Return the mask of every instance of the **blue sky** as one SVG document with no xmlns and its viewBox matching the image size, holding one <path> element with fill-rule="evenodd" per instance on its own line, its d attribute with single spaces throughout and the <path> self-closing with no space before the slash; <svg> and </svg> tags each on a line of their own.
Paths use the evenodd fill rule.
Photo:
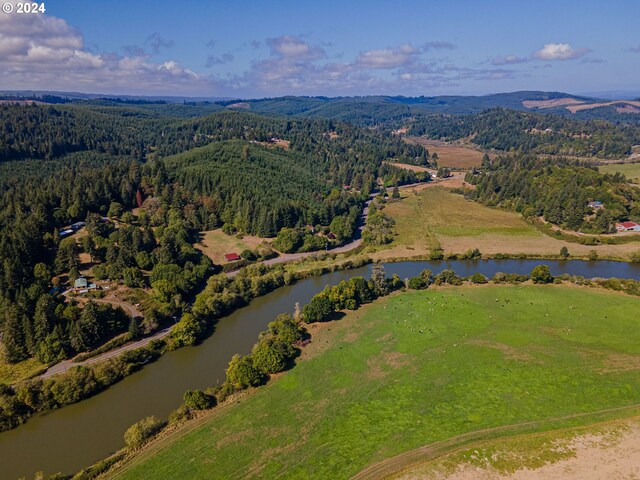
<svg viewBox="0 0 640 480">
<path fill-rule="evenodd" d="M 401 1 L 219 1 L 89 1 L 46 1 L 46 15 L 0 14 L 0 83 L 7 89 L 42 89 L 127 94 L 160 94 L 239 97 L 255 97 L 285 95 L 344 95 L 395 94 L 410 95 L 477 94 L 521 90 L 555 90 L 575 93 L 614 90 L 639 90 L 640 66 L 640 2 L 635 0 L 599 1 Z"/>
</svg>

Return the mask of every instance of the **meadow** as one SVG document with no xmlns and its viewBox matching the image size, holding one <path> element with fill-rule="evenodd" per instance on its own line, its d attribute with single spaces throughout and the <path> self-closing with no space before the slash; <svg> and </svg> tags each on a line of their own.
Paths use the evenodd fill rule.
<svg viewBox="0 0 640 480">
<path fill-rule="evenodd" d="M 556 256 L 564 245 L 573 256 L 587 257 L 592 250 L 596 251 L 599 258 L 628 260 L 631 254 L 640 250 L 637 242 L 615 245 L 604 245 L 590 246 L 567 242 L 542 233 L 518 213 L 503 209 L 490 207 L 465 199 L 462 195 L 454 193 L 442 183 L 423 185 L 401 190 L 401 200 L 388 202 L 383 211 L 395 220 L 396 236 L 391 244 L 378 248 L 372 256 L 376 259 L 384 259 L 396 257 L 427 256 L 434 250 L 443 249 L 445 254 L 463 254 L 471 249 L 478 248 L 482 254 L 491 255 L 500 254 L 542 256 Z"/>
<path fill-rule="evenodd" d="M 266 239 L 254 236 L 245 235 L 241 238 L 235 235 L 227 235 L 220 229 L 200 232 L 200 241 L 194 246 L 210 258 L 216 264 L 222 264 L 227 263 L 223 256 L 228 253 L 236 253 L 239 255 L 242 251 L 247 249 L 251 250 L 263 243 Z"/>
<path fill-rule="evenodd" d="M 603 174 L 608 174 L 621 173 L 626 176 L 628 180 L 633 180 L 640 181 L 640 163 L 627 163 L 625 164 L 612 164 L 602 165 L 598 167 L 599 172 Z"/>
<path fill-rule="evenodd" d="M 311 340 L 293 369 L 272 380 L 267 386 L 247 393 L 150 446 L 111 477 L 125 479 L 167 478 L 178 479 L 210 478 L 225 479 L 252 478 L 350 478 L 367 466 L 429 444 L 482 430 L 490 437 L 493 428 L 536 421 L 528 430 L 540 431 L 564 423 L 574 425 L 593 420 L 573 416 L 640 404 L 640 390 L 634 387 L 640 380 L 640 335 L 634 311 L 640 307 L 639 298 L 578 287 L 547 285 L 453 287 L 398 293 L 350 313 L 337 321 L 310 326 Z"/>
<path fill-rule="evenodd" d="M 445 143 L 440 141 L 432 140 L 422 137 L 404 137 L 407 143 L 422 145 L 428 149 L 430 154 L 437 153 L 438 157 L 437 164 L 442 167 L 468 169 L 474 167 L 480 167 L 484 153 L 478 149 Z"/>
</svg>

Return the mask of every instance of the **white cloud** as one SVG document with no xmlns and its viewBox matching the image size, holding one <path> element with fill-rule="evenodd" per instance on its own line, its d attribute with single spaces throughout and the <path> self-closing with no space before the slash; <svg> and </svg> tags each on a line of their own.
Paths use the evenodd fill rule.
<svg viewBox="0 0 640 480">
<path fill-rule="evenodd" d="M 356 59 L 355 64 L 361 68 L 376 69 L 391 69 L 406 66 L 415 61 L 420 51 L 409 43 L 405 43 L 397 47 L 366 51 L 361 53 Z"/>
<path fill-rule="evenodd" d="M 516 56 L 517 55 L 507 55 L 505 56 L 497 56 L 491 60 L 491 64 L 497 66 L 513 64 L 524 63 L 529 61 L 529 58 Z"/>
<path fill-rule="evenodd" d="M 467 68 L 444 64 L 445 59 L 428 59 L 428 52 L 435 49 L 452 49 L 456 46 L 444 41 L 426 43 L 417 47 L 407 43 L 380 49 L 365 50 L 354 58 L 337 60 L 335 55 L 329 56 L 325 50 L 331 43 L 312 43 L 299 36 L 285 35 L 243 45 L 248 49 L 268 48 L 266 58 L 254 60 L 244 72 L 222 78 L 196 72 L 171 58 L 158 62 L 152 60 L 151 54 L 170 47 L 174 43 L 158 34 L 151 35 L 142 46 L 125 46 L 121 53 L 97 51 L 86 47 L 82 35 L 64 20 L 48 15 L 0 15 L 0 85 L 6 89 L 20 89 L 80 91 L 110 94 L 160 94 L 253 96 L 287 94 L 340 95 L 427 93 L 434 88 L 449 87 L 460 81 L 487 80 L 509 78 L 516 73 L 507 70 Z M 211 66 L 229 63 L 236 60 L 231 52 L 208 56 L 206 65 Z M 215 47 L 215 43 L 208 42 L 209 49 Z"/>
<path fill-rule="evenodd" d="M 322 47 L 310 45 L 299 37 L 295 36 L 284 35 L 279 37 L 266 39 L 266 43 L 270 48 L 272 54 L 278 56 L 282 59 L 309 60 L 316 60 L 326 58 L 326 53 Z"/>
<path fill-rule="evenodd" d="M 78 90 L 106 93 L 170 93 L 185 92 L 200 93 L 212 90 L 216 83 L 211 77 L 200 75 L 172 60 L 161 63 L 150 62 L 147 54 L 137 46 L 125 49 L 128 53 L 123 56 L 112 53 L 94 53 L 85 48 L 82 35 L 62 19 L 46 15 L 34 15 L 0 14 L 0 83 L 4 88 L 19 89 Z M 150 47 L 155 50 L 168 47 L 173 43 L 154 33 L 148 40 Z"/>
<path fill-rule="evenodd" d="M 561 61 L 575 59 L 579 58 L 591 52 L 591 50 L 587 48 L 574 49 L 569 44 L 563 43 L 550 43 L 544 45 L 544 47 L 534 53 L 534 57 L 541 60 L 554 61 Z"/>
</svg>

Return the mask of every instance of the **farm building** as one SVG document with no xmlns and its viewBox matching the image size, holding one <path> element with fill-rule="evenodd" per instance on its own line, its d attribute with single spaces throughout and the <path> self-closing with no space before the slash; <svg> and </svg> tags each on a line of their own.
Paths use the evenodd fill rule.
<svg viewBox="0 0 640 480">
<path fill-rule="evenodd" d="M 77 231 L 86 226 L 86 223 L 81 221 L 82 222 L 77 222 L 71 225 L 71 230 L 76 231 Z"/>
<path fill-rule="evenodd" d="M 224 257 L 227 262 L 231 262 L 240 260 L 242 258 L 236 253 L 227 253 L 229 254 L 225 254 Z"/>
<path fill-rule="evenodd" d="M 640 232 L 640 225 L 637 224 L 633 222 L 627 221 L 628 222 L 624 222 L 616 224 L 616 230 L 619 231 L 629 231 Z"/>
<path fill-rule="evenodd" d="M 63 238 L 74 233 L 74 231 L 70 229 L 66 229 L 59 232 L 60 237 Z"/>
</svg>

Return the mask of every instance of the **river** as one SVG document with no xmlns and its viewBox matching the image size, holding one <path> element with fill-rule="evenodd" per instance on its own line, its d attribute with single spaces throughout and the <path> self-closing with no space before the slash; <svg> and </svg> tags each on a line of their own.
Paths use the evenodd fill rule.
<svg viewBox="0 0 640 480">
<path fill-rule="evenodd" d="M 280 313 L 293 311 L 295 302 L 304 304 L 325 287 L 354 276 L 369 276 L 370 265 L 353 270 L 341 271 L 303 280 L 291 286 L 284 287 L 253 301 L 247 306 L 220 320 L 217 324 L 213 335 L 198 346 L 180 349 L 166 354 L 155 362 L 96 396 L 58 410 L 35 416 L 18 428 L 0 434 L 0 479 L 14 479 L 24 475 L 32 478 L 35 471 L 72 473 L 108 455 L 123 446 L 123 433 L 133 423 L 148 415 L 154 415 L 165 420 L 170 411 L 178 407 L 186 390 L 206 388 L 224 380 L 224 372 L 231 357 L 236 353 L 247 354 L 256 341 L 259 333 Z M 479 271 L 490 278 L 497 272 L 518 273 L 529 273 L 534 266 L 543 263 L 549 265 L 554 275 L 566 273 L 588 277 L 614 277 L 640 279 L 640 265 L 606 261 L 479 260 L 473 261 L 408 262 L 391 263 L 385 266 L 388 275 L 396 273 L 403 279 L 414 276 L 427 267 L 435 273 L 450 267 L 463 277 Z"/>
</svg>

